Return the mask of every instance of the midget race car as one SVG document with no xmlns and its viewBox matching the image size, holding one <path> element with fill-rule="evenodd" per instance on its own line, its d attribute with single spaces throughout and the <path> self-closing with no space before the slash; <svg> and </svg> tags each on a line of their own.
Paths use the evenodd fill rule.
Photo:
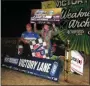
<svg viewBox="0 0 90 86">
<path fill-rule="evenodd" d="M 4 57 L 6 55 L 14 56 L 18 54 L 18 38 L 2 38 L 1 45 L 1 57 Z M 52 46 L 52 51 L 54 56 L 59 56 L 57 57 L 61 56 L 65 56 L 65 44 L 62 42 L 61 41 L 58 45 L 56 41 L 56 43 L 54 42 Z M 84 59 L 84 63 L 85 65 L 87 61 L 86 57 L 87 59 L 87 55 L 84 55 L 86 54 L 82 51 L 72 50 L 71 52 L 72 58 L 74 54 L 73 54 L 74 52 L 76 57 L 78 53 L 81 57 L 85 58 Z M 41 47 L 42 51 L 44 49 L 45 51 L 45 47 Z M 46 42 L 41 43 L 44 44 L 46 47 L 45 43 Z M 39 43 L 35 44 L 38 45 L 39 45 Z M 31 45 L 31 47 L 32 47 L 32 46 Z"/>
<path fill-rule="evenodd" d="M 31 51 L 32 55 L 32 56 L 19 55 L 18 50 L 23 47 L 20 46 L 22 45 L 18 45 L 18 38 L 12 39 L 14 38 L 5 38 L 3 39 L 2 40 L 2 67 L 6 67 L 11 69 L 19 71 L 30 74 L 45 78 L 55 81 L 58 81 L 60 73 L 62 72 L 63 68 L 63 63 L 62 61 L 57 59 L 57 56 L 52 56 L 55 58 L 50 58 L 48 55 L 48 50 L 45 48 L 46 44 L 41 38 L 36 40 L 30 41 L 29 46 L 32 52 Z"/>
</svg>

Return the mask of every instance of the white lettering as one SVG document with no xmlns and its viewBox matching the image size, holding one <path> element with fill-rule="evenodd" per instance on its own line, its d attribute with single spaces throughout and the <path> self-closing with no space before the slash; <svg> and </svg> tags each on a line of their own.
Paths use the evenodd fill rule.
<svg viewBox="0 0 90 86">
<path fill-rule="evenodd" d="M 51 65 L 52 64 L 46 63 L 43 62 L 43 63 L 40 64 L 40 62 L 37 68 L 38 71 L 40 71 L 48 73 Z"/>
<path fill-rule="evenodd" d="M 26 60 L 24 59 L 20 59 L 19 64 L 20 67 L 23 67 L 31 69 L 35 69 L 35 68 L 38 63 L 37 61 Z"/>
<path fill-rule="evenodd" d="M 79 4 L 82 4 L 83 2 L 83 0 L 77 0 L 78 5 Z"/>
<path fill-rule="evenodd" d="M 72 5 L 73 5 L 77 4 L 77 0 L 72 0 Z"/>
<path fill-rule="evenodd" d="M 66 6 L 66 0 L 63 0 L 62 2 L 62 6 Z"/>
<path fill-rule="evenodd" d="M 60 7 L 64 6 L 62 7 L 70 5 L 83 4 L 85 1 L 87 4 L 87 0 L 86 1 L 80 0 L 55 0 L 56 2 L 56 7 Z"/>
<path fill-rule="evenodd" d="M 72 18 L 85 17 L 89 17 L 90 15 L 90 11 L 86 12 L 83 12 L 81 8 L 79 11 L 80 12 L 74 13 L 76 12 L 72 13 L 70 9 L 69 10 L 65 11 L 67 10 L 63 10 L 62 13 L 62 18 L 64 19 L 68 18 L 68 19 Z"/>
<path fill-rule="evenodd" d="M 5 57 L 4 62 L 13 63 L 14 64 L 18 64 L 18 59 L 15 58 Z"/>
<path fill-rule="evenodd" d="M 85 27 L 90 27 L 89 17 L 88 19 L 87 17 L 86 21 L 81 21 L 81 22 L 77 20 L 71 20 L 69 23 L 68 29 L 69 28 L 73 28 L 78 27 L 76 28 Z"/>
</svg>

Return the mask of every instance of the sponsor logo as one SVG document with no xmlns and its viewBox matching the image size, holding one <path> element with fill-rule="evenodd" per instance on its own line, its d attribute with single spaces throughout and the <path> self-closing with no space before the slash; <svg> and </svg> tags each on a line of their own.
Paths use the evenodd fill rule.
<svg viewBox="0 0 90 86">
<path fill-rule="evenodd" d="M 37 18 L 45 18 L 46 14 L 47 14 L 46 11 L 41 10 L 37 10 L 35 13 L 34 17 Z"/>
<path fill-rule="evenodd" d="M 50 73 L 51 76 L 54 76 L 56 72 L 58 65 L 58 63 L 56 62 L 54 62 L 51 70 Z"/>
<path fill-rule="evenodd" d="M 74 57 L 72 57 L 72 60 L 76 62 L 81 65 L 82 64 L 82 60 L 78 59 Z"/>
<path fill-rule="evenodd" d="M 49 15 L 53 15 L 54 13 L 54 11 L 49 11 Z"/>
<path fill-rule="evenodd" d="M 15 58 L 5 57 L 4 62 L 15 64 L 17 65 L 18 63 L 18 59 Z"/>
</svg>

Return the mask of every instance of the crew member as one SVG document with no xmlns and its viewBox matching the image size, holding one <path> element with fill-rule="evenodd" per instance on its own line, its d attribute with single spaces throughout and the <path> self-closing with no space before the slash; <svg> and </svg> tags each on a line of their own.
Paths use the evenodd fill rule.
<svg viewBox="0 0 90 86">
<path fill-rule="evenodd" d="M 40 37 L 39 36 L 37 33 L 36 33 L 32 31 L 32 27 L 30 23 L 26 24 L 26 31 L 22 33 L 21 37 L 19 41 L 19 45 L 23 45 L 23 54 L 21 55 L 29 56 L 27 55 L 32 56 L 30 48 L 29 41 L 34 40 Z"/>
</svg>

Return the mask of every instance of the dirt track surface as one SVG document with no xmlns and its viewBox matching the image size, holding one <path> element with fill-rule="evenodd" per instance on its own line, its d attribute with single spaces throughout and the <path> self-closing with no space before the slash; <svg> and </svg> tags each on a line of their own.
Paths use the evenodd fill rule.
<svg viewBox="0 0 90 86">
<path fill-rule="evenodd" d="M 1 83 L 3 85 L 89 85 L 89 65 L 85 65 L 87 66 L 84 66 L 84 75 L 82 76 L 75 74 L 70 74 L 69 78 L 69 82 L 68 83 L 64 81 L 64 73 L 62 73 L 60 77 L 59 82 L 55 82 L 50 80 L 45 79 L 31 75 L 30 75 L 23 73 L 22 73 L 18 71 L 10 70 L 12 69 L 2 68 L 1 72 L 2 70 L 1 74 L 2 72 L 1 80 L 2 78 Z"/>
</svg>

